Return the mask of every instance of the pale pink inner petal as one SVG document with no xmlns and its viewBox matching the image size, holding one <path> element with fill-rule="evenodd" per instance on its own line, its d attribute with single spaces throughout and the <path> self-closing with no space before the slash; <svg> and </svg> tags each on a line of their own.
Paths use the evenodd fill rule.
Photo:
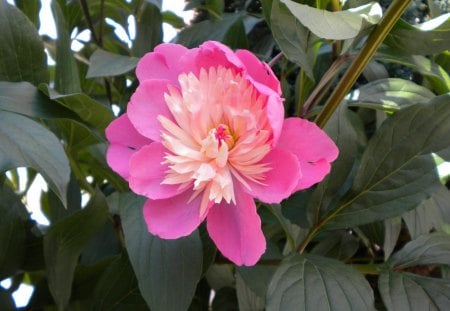
<svg viewBox="0 0 450 311">
<path fill-rule="evenodd" d="M 260 218 L 257 213 L 255 204 L 252 197 L 236 186 L 235 190 L 236 198 L 236 204 L 223 202 L 219 204 L 214 205 L 210 210 L 207 217 L 207 229 L 209 234 L 223 255 L 238 265 L 254 265 L 259 259 L 264 252 L 266 247 L 265 238 L 262 231 Z"/>
<path fill-rule="evenodd" d="M 183 192 L 185 193 L 167 199 L 155 200 L 147 200 L 143 210 L 144 216 L 149 232 L 162 238 L 169 239 L 176 239 L 191 234 L 205 218 L 205 212 L 202 216 L 199 212 L 201 197 L 198 197 L 193 200 L 189 201 L 190 197 L 190 192 Z M 211 205 L 209 203 L 208 209 Z"/>
</svg>

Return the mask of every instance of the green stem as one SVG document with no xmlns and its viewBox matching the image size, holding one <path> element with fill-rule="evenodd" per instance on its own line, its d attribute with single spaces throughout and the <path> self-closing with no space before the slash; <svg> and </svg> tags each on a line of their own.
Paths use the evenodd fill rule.
<svg viewBox="0 0 450 311">
<path fill-rule="evenodd" d="M 408 6 L 411 0 L 394 0 L 392 4 L 391 4 L 380 22 L 371 33 L 366 44 L 342 77 L 340 82 L 327 101 L 324 106 L 324 108 L 316 120 L 317 125 L 322 128 L 323 128 L 334 112 L 344 97 L 354 84 L 359 76 L 387 35 Z"/>
<path fill-rule="evenodd" d="M 297 91 L 298 89 L 297 98 L 297 102 L 295 111 L 295 115 L 300 117 L 302 113 L 304 105 L 304 100 L 305 96 L 303 94 L 305 91 L 305 87 L 304 89 L 306 76 L 303 69 L 301 69 L 299 75 L 300 75 L 298 80 Z"/>
<path fill-rule="evenodd" d="M 380 270 L 381 266 L 380 264 L 352 264 L 351 266 L 359 272 L 366 275 L 378 275 Z"/>
</svg>

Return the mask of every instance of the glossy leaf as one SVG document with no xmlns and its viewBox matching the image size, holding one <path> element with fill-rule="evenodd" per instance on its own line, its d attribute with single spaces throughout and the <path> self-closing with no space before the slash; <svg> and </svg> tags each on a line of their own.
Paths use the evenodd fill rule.
<svg viewBox="0 0 450 311">
<path fill-rule="evenodd" d="M 87 207 L 57 222 L 50 227 L 44 238 L 44 252 L 48 282 L 49 287 L 53 297 L 59 308 L 64 309 L 68 304 L 71 293 L 72 282 L 75 269 L 79 257 L 84 246 L 89 240 L 103 225 L 108 219 L 107 206 L 104 196 L 98 191 L 91 199 Z"/>
<path fill-rule="evenodd" d="M 161 4 L 158 8 L 158 6 L 151 2 L 145 3 L 149 1 L 144 1 L 141 5 L 136 16 L 137 21 L 136 26 L 136 37 L 133 42 L 132 51 L 133 55 L 137 57 L 142 57 L 146 53 L 152 51 L 154 47 L 158 44 L 162 42 L 162 19 L 160 11 Z"/>
<path fill-rule="evenodd" d="M 450 45 L 450 38 L 449 34 L 450 28 L 450 13 L 448 13 L 434 18 L 418 25 L 412 25 L 402 19 L 398 21 L 384 42 L 388 45 L 396 50 L 410 54 L 417 55 L 422 55 L 435 54 L 449 49 Z"/>
<path fill-rule="evenodd" d="M 46 85 L 41 85 L 39 89 L 49 96 L 51 100 L 53 100 L 76 113 L 83 121 L 99 129 L 103 130 L 114 118 L 112 111 L 104 105 L 83 93 L 79 93 L 67 95 L 62 95 L 57 92 Z"/>
<path fill-rule="evenodd" d="M 202 268 L 202 244 L 197 230 L 189 236 L 175 240 L 164 240 L 150 234 L 147 229 L 142 212 L 143 198 L 130 194 L 116 195 L 113 199 L 118 201 L 127 250 L 138 281 L 140 291 L 151 310 L 186 310 L 194 295 L 197 284 L 200 279 Z"/>
<path fill-rule="evenodd" d="M 55 88 L 59 93 L 64 94 L 79 93 L 81 90 L 78 68 L 71 50 L 71 42 L 65 18 L 58 1 L 51 1 L 51 8 L 55 21 L 57 31 L 56 48 L 56 53 L 55 84 Z"/>
<path fill-rule="evenodd" d="M 99 48 L 91 55 L 89 68 L 86 76 L 87 78 L 102 77 L 115 76 L 124 74 L 132 70 L 136 67 L 139 58 L 125 56 L 108 52 Z"/>
<path fill-rule="evenodd" d="M 4 183 L 0 188 L 0 214 L 2 215 L 0 218 L 0 280 L 15 274 L 25 259 L 26 241 L 26 237 L 28 213 L 25 207 L 13 190 Z"/>
<path fill-rule="evenodd" d="M 421 235 L 429 233 L 432 229 L 441 230 L 444 223 L 450 224 L 450 191 L 442 185 L 437 191 L 432 194 L 430 198 L 425 201 L 415 209 L 408 212 L 402 215 L 404 221 L 413 240 Z"/>
<path fill-rule="evenodd" d="M 432 233 L 420 236 L 416 239 L 409 242 L 400 250 L 393 255 L 391 257 L 387 263 L 391 267 L 397 269 L 402 269 L 419 265 L 442 264 L 450 265 L 450 235 L 446 233 Z"/>
<path fill-rule="evenodd" d="M 271 15 L 271 28 L 274 38 L 284 55 L 291 61 L 299 65 L 303 69 L 310 79 L 314 80 L 313 70 L 316 59 L 316 55 L 315 50 L 319 47 L 317 43 L 318 38 L 313 34 L 295 18 L 292 14 L 280 0 L 273 0 Z"/>
<path fill-rule="evenodd" d="M 289 0 L 281 0 L 295 17 L 306 27 L 317 36 L 321 38 L 339 40 L 355 38 L 359 34 L 366 29 L 376 24 L 381 18 L 382 13 L 381 6 L 375 2 L 359 7 L 348 10 L 333 12 L 318 9 Z"/>
<path fill-rule="evenodd" d="M 342 228 L 363 224 L 396 216 L 416 207 L 432 193 L 433 193 L 440 184 L 439 176 L 436 172 L 436 166 L 430 152 L 433 152 L 447 159 L 450 157 L 450 150 L 447 139 L 450 135 L 450 107 L 448 103 L 449 96 L 444 95 L 437 98 L 427 105 L 417 105 L 401 110 L 384 122 L 368 145 L 362 157 L 360 166 L 349 194 L 330 215 L 327 227 Z"/>
<path fill-rule="evenodd" d="M 61 144 L 53 133 L 38 123 L 21 115 L 4 111 L 0 111 L 0 172 L 17 167 L 31 167 L 35 169 L 44 176 L 46 180 L 64 204 L 66 206 L 66 199 L 67 187 L 70 176 L 70 167 L 65 153 Z"/>
<path fill-rule="evenodd" d="M 388 311 L 411 311 L 434 310 L 447 310 L 450 303 L 450 280 L 438 279 L 420 276 L 408 273 L 402 273 L 386 271 L 380 274 L 378 284 L 382 299 Z"/>
<path fill-rule="evenodd" d="M 47 68 L 47 62 L 43 44 L 34 25 L 30 21 L 20 10 L 4 1 L 0 1 L 0 81 L 8 81 L 12 82 L 27 81 L 35 85 L 42 83 L 47 83 L 49 79 Z"/>
<path fill-rule="evenodd" d="M 77 115 L 68 109 L 51 101 L 48 97 L 43 94 L 33 85 L 27 82 L 2 82 L 0 84 L 0 110 L 3 110 L 20 114 L 33 118 L 51 119 L 58 118 L 62 118 L 79 119 Z"/>
<path fill-rule="evenodd" d="M 363 276 L 350 267 L 336 260 L 308 254 L 300 255 L 297 254 L 289 257 L 283 261 L 273 277 L 268 290 L 266 310 L 295 310 L 301 305 L 303 310 L 374 310 L 374 299 L 372 290 L 370 286 Z"/>
<path fill-rule="evenodd" d="M 378 109 L 391 112 L 396 111 L 415 104 L 426 103 L 436 96 L 427 88 L 419 85 L 411 81 L 397 78 L 387 78 L 378 80 L 368 83 L 353 91 L 345 98 L 349 106 L 363 107 L 367 108 Z"/>
</svg>

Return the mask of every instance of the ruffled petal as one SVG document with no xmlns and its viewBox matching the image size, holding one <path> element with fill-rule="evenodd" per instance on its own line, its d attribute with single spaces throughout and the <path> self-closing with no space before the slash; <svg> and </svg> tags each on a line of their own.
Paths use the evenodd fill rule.
<svg viewBox="0 0 450 311">
<path fill-rule="evenodd" d="M 303 176 L 299 181 L 295 190 L 305 189 L 323 180 L 330 170 L 330 162 L 334 161 L 337 157 L 339 152 L 337 147 L 333 141 L 329 138 L 325 132 L 318 127 L 315 123 L 299 118 L 289 118 L 285 120 L 277 147 L 278 148 L 290 151 L 297 156 Z"/>
<path fill-rule="evenodd" d="M 179 193 L 180 194 L 179 185 L 172 185 L 162 184 L 167 171 L 169 170 L 167 164 L 163 164 L 167 151 L 163 145 L 157 142 L 154 142 L 149 145 L 142 148 L 133 155 L 130 160 L 129 171 L 130 171 L 129 182 L 130 188 L 136 193 L 155 200 L 173 197 Z"/>
<path fill-rule="evenodd" d="M 125 179 L 128 179 L 129 175 L 129 161 L 132 155 L 143 146 L 151 143 L 151 140 L 139 134 L 129 120 L 127 114 L 125 114 L 112 121 L 105 131 L 106 137 L 110 143 L 107 151 L 106 158 L 108 165 L 117 173 Z"/>
<path fill-rule="evenodd" d="M 239 186 L 235 186 L 236 206 L 232 203 L 228 204 L 223 201 L 219 204 L 212 206 L 207 216 L 207 229 L 210 236 L 222 254 L 233 262 L 238 265 L 254 265 L 260 258 L 266 248 L 265 238 L 262 231 L 260 218 L 257 213 L 255 204 L 251 196 L 240 189 Z"/>
<path fill-rule="evenodd" d="M 138 63 L 136 70 L 136 74 L 140 82 L 151 79 L 167 79 L 177 86 L 178 82 L 178 77 L 181 72 L 191 69 L 186 67 L 186 64 L 180 62 L 184 55 L 189 50 L 182 45 L 170 43 L 164 43 L 155 47 L 154 51 L 144 55 Z"/>
<path fill-rule="evenodd" d="M 140 134 L 155 141 L 161 141 L 161 131 L 163 128 L 160 122 L 157 118 L 159 115 L 163 115 L 170 120 L 173 121 L 173 117 L 167 106 L 164 96 L 168 91 L 167 85 L 171 82 L 167 80 L 145 80 L 140 85 L 132 96 L 127 108 L 128 117 L 133 125 Z"/>
<path fill-rule="evenodd" d="M 260 163 L 266 164 L 272 169 L 265 173 L 265 178 L 261 181 L 263 184 L 250 181 L 248 183 L 251 188 L 250 190 L 245 188 L 248 193 L 262 201 L 268 203 L 278 203 L 292 194 L 302 176 L 299 162 L 296 156 L 289 151 L 278 149 L 274 149 L 263 158 Z"/>
<path fill-rule="evenodd" d="M 144 206 L 143 213 L 149 232 L 164 239 L 176 239 L 191 234 L 200 224 L 204 219 L 206 214 L 200 214 L 201 196 L 197 196 L 194 200 L 189 201 L 192 194 L 189 190 L 179 195 L 171 198 L 159 200 L 147 200 Z"/>
<path fill-rule="evenodd" d="M 279 81 L 275 75 L 272 70 L 266 63 L 262 62 L 253 54 L 247 50 L 237 50 L 236 55 L 242 62 L 245 66 L 246 70 L 248 74 L 255 82 L 268 86 L 278 94 L 281 94 L 281 89 Z"/>
</svg>

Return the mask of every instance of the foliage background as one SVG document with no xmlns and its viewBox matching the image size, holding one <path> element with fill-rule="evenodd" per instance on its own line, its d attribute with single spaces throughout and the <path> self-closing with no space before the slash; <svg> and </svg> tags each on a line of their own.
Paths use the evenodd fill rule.
<svg viewBox="0 0 450 311">
<path fill-rule="evenodd" d="M 162 23 L 168 23 L 181 30 L 173 41 L 192 48 L 206 40 L 219 40 L 234 48 L 248 48 L 264 61 L 271 62 L 282 84 L 287 116 L 298 115 L 314 120 L 328 105 L 326 100 L 339 86 L 339 81 L 360 52 L 379 17 L 371 10 L 336 16 L 334 12 L 365 5 L 385 11 L 393 1 L 348 0 L 343 7 L 335 0 L 297 0 L 320 11 L 311 11 L 288 0 L 189 0 L 185 6 L 198 12 L 190 26 L 173 13 L 161 10 L 161 0 L 99 0 L 93 1 L 53 0 L 51 6 L 57 28 L 57 39 L 38 35 L 40 0 L 15 0 L 15 7 L 0 0 L 0 246 L 0 280 L 10 278 L 10 288 L 0 287 L 0 310 L 16 310 L 11 294 L 23 283 L 33 285 L 34 291 L 26 310 L 209 310 L 319 310 L 323 309 L 342 310 L 408 310 L 445 309 L 450 301 L 450 212 L 449 173 L 442 170 L 450 160 L 450 23 L 447 0 L 412 1 L 324 128 L 340 147 L 340 155 L 328 177 L 312 189 L 297 193 L 279 205 L 260 205 L 258 209 L 269 249 L 255 267 L 236 267 L 218 254 L 203 227 L 188 237 L 173 241 L 160 240 L 147 232 L 140 213 L 143 199 L 129 192 L 127 184 L 106 166 L 104 129 L 115 116 L 125 111 L 128 99 L 138 85 L 133 71 L 139 58 L 163 40 Z M 26 193 L 39 174 L 48 182 L 48 190 L 42 193 L 40 205 L 50 224 L 41 225 L 32 220 L 27 210 Z M 119 39 L 106 18 L 113 20 L 128 31 L 129 15 L 136 19 L 136 34 L 129 45 Z M 79 51 L 73 51 L 70 46 L 76 35 L 87 28 L 92 34 Z M 48 66 L 45 49 L 56 62 Z M 26 167 L 25 174 L 19 174 L 17 167 Z"/>
</svg>

